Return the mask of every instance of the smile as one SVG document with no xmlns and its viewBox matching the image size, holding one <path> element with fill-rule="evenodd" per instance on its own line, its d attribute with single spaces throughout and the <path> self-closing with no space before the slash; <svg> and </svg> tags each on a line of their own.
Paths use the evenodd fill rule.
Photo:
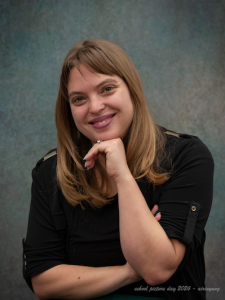
<svg viewBox="0 0 225 300">
<path fill-rule="evenodd" d="M 107 118 L 101 122 L 95 122 L 92 124 L 102 124 L 106 122 L 108 120 L 112 118 L 110 117 Z"/>
<path fill-rule="evenodd" d="M 89 123 L 91 124 L 93 128 L 98 129 L 100 129 L 108 126 L 113 120 L 115 116 L 115 114 L 111 116 L 106 118 L 107 119 L 105 119 L 101 121 Z"/>
</svg>

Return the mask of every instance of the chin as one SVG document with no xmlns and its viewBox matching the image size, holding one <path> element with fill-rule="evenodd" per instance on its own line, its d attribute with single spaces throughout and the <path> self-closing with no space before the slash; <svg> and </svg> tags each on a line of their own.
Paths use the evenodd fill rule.
<svg viewBox="0 0 225 300">
<path fill-rule="evenodd" d="M 99 139 L 105 141 L 119 138 L 123 139 L 124 138 L 120 135 L 118 134 L 114 134 L 112 135 L 108 135 L 100 137 Z"/>
<path fill-rule="evenodd" d="M 116 131 L 110 132 L 104 131 L 106 132 L 102 132 L 98 134 L 88 137 L 91 141 L 93 143 L 95 143 L 99 140 L 101 140 L 105 141 L 114 139 L 119 138 L 120 138 L 122 141 L 125 135 L 123 131 L 122 133 L 117 131 L 116 133 Z"/>
</svg>

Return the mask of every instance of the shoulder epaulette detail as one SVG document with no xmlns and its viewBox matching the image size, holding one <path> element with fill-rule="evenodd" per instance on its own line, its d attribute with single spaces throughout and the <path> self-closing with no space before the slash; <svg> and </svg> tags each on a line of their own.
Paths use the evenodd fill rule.
<svg viewBox="0 0 225 300">
<path fill-rule="evenodd" d="M 36 163 L 36 167 L 35 168 L 37 172 L 37 169 L 43 162 L 52 157 L 56 155 L 57 153 L 57 148 L 53 149 L 43 157 Z"/>
<path fill-rule="evenodd" d="M 43 158 L 43 162 L 50 158 L 51 157 L 57 154 L 57 153 L 56 149 L 55 151 L 51 152 L 45 156 Z"/>
<path fill-rule="evenodd" d="M 179 138 L 179 134 L 173 132 L 167 131 L 163 133 L 169 135 Z"/>
</svg>

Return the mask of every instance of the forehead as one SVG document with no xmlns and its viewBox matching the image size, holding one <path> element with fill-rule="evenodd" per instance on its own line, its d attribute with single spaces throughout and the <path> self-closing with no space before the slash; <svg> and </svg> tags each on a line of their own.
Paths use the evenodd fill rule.
<svg viewBox="0 0 225 300">
<path fill-rule="evenodd" d="M 81 65 L 79 71 L 76 67 L 72 68 L 69 74 L 67 87 L 68 91 L 75 88 L 90 87 L 94 87 L 100 83 L 101 82 L 107 79 L 112 79 L 117 81 L 118 82 L 122 81 L 122 80 L 119 76 L 115 75 L 110 75 L 97 73 L 96 71 L 89 69 L 88 70 L 85 66 Z"/>
</svg>

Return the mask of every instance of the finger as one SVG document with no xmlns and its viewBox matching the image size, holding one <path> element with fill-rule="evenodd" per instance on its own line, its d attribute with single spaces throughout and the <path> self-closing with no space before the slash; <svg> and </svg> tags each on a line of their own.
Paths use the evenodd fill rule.
<svg viewBox="0 0 225 300">
<path fill-rule="evenodd" d="M 98 158 L 98 155 L 94 155 L 92 156 L 87 159 L 85 159 L 86 163 L 87 166 L 91 166 L 89 165 L 95 164 L 95 162 Z"/>
<path fill-rule="evenodd" d="M 93 154 L 92 156 L 88 156 L 88 158 L 86 157 L 87 155 L 85 156 L 85 160 L 84 167 L 88 169 L 90 169 L 94 167 L 95 163 L 95 162 L 98 158 L 98 154 Z"/>
<path fill-rule="evenodd" d="M 161 213 L 159 213 L 159 214 L 155 216 L 155 218 L 158 222 L 161 218 Z"/>
<path fill-rule="evenodd" d="M 95 160 L 88 160 L 90 161 L 86 161 L 84 167 L 87 167 L 85 168 L 89 169 L 93 168 L 95 164 Z"/>
<path fill-rule="evenodd" d="M 91 153 L 91 155 L 88 151 L 88 154 L 82 159 L 86 161 L 96 160 L 98 157 L 98 156 L 100 153 L 95 154 Z"/>
<path fill-rule="evenodd" d="M 151 211 L 154 216 L 158 211 L 158 206 L 159 205 L 155 204 Z"/>
<path fill-rule="evenodd" d="M 100 156 L 105 156 L 105 153 L 103 152 L 99 152 L 96 154 L 92 153 L 92 154 L 90 157 L 89 155 L 87 156 L 86 154 L 85 158 L 85 162 L 84 166 L 90 168 L 90 169 L 94 167 L 96 159 L 97 160 L 100 154 Z"/>
<path fill-rule="evenodd" d="M 87 161 L 93 159 L 95 159 L 96 160 L 99 154 L 104 152 L 106 148 L 106 142 L 99 144 L 95 144 L 89 151 L 85 156 L 85 157 L 82 159 Z"/>
<path fill-rule="evenodd" d="M 92 168 L 92 164 L 89 162 L 85 161 L 84 166 L 84 168 L 88 170 Z"/>
</svg>

